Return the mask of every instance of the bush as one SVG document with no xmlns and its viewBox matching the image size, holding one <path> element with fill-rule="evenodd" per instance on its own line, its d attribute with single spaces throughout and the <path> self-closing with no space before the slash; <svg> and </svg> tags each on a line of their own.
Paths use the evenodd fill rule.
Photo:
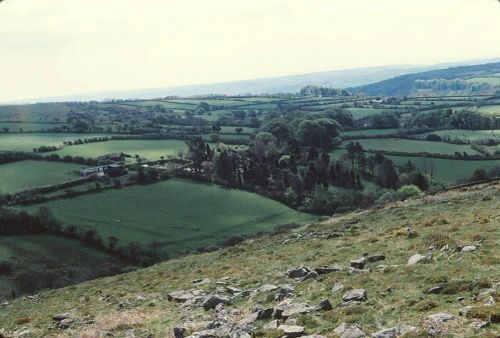
<svg viewBox="0 0 500 338">
<path fill-rule="evenodd" d="M 8 274 L 13 270 L 13 266 L 12 262 L 8 261 L 1 261 L 0 264 L 0 275 L 4 275 Z"/>
</svg>

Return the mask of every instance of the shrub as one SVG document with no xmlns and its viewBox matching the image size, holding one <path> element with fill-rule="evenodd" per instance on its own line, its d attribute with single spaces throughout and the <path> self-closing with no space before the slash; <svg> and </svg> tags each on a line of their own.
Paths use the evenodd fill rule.
<svg viewBox="0 0 500 338">
<path fill-rule="evenodd" d="M 8 261 L 1 261 L 0 264 L 0 275 L 3 275 L 8 274 L 13 270 L 13 266 L 12 262 Z"/>
</svg>

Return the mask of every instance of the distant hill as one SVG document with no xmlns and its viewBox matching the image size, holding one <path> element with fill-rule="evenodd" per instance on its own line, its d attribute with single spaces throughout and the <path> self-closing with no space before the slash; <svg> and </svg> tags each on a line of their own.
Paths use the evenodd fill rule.
<svg viewBox="0 0 500 338">
<path fill-rule="evenodd" d="M 340 88 L 357 87 L 384 80 L 401 75 L 469 64 L 475 64 L 500 61 L 500 59 L 492 60 L 479 60 L 421 66 L 411 65 L 400 65 L 364 68 L 321 72 L 258 79 L 194 85 L 132 90 L 106 91 L 91 93 L 21 100 L 5 103 L 23 103 L 46 102 L 102 100 L 111 99 L 148 99 L 169 96 L 190 96 L 216 94 L 223 95 L 241 95 L 250 94 L 257 95 L 265 93 L 269 94 L 284 93 L 295 93 L 305 86 L 310 85 Z"/>
<path fill-rule="evenodd" d="M 462 66 L 402 75 L 389 79 L 374 83 L 348 89 L 354 93 L 361 93 L 372 96 L 376 95 L 389 96 L 418 96 L 451 95 L 494 94 L 500 91 L 500 62 L 476 65 Z"/>
</svg>

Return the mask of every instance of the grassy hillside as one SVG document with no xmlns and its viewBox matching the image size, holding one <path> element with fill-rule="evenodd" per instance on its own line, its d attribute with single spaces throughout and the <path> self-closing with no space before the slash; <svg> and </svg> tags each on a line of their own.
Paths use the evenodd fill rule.
<svg viewBox="0 0 500 338">
<path fill-rule="evenodd" d="M 294 231 L 267 236 L 224 250 L 176 259 L 124 275 L 91 281 L 72 287 L 44 292 L 33 298 L 23 298 L 0 306 L 0 325 L 7 336 L 24 332 L 27 337 L 62 337 L 112 335 L 121 337 L 134 335 L 140 337 L 172 337 L 174 326 L 184 327 L 187 334 L 202 329 L 218 317 L 226 317 L 224 327 L 245 318 L 253 309 L 278 307 L 279 300 L 275 300 L 275 292 L 259 288 L 266 284 L 280 285 L 289 284 L 287 302 L 315 305 L 325 298 L 333 305 L 316 311 L 302 304 L 305 314 L 290 315 L 288 323 L 303 326 L 307 334 L 320 334 L 330 337 L 338 336 L 332 331 L 342 323 L 355 324 L 366 334 L 401 325 L 412 325 L 417 332 L 407 337 L 424 337 L 433 332 L 448 337 L 496 337 L 500 334 L 498 301 L 499 297 L 500 256 L 497 249 L 500 244 L 499 214 L 500 202 L 500 183 L 495 183 L 445 193 L 387 207 L 380 210 L 370 210 L 338 217 Z M 224 285 L 215 283 L 222 280 L 228 285 L 244 290 L 260 290 L 232 298 L 232 303 L 218 310 L 205 310 L 197 304 L 191 305 L 168 301 L 167 294 L 175 291 L 196 289 L 200 292 L 214 292 L 231 297 Z M 312 268 L 335 264 L 342 270 L 303 280 L 287 278 L 284 273 L 291 268 L 306 266 Z M 364 255 L 384 254 L 385 260 L 366 264 L 367 270 L 348 270 L 349 262 Z M 282 331 L 261 329 L 271 318 L 252 322 L 253 334 L 258 337 L 281 337 Z M 341 306 L 343 294 L 354 289 L 365 289 L 366 300 Z M 51 316 L 68 311 L 75 320 L 67 329 L 57 328 Z M 417 253 L 428 257 L 419 264 L 407 265 L 410 257 Z M 493 320 L 487 328 L 475 328 L 476 320 Z M 445 322 L 428 317 L 442 312 Z M 459 310 L 470 305 L 467 316 L 459 316 Z M 198 285 L 192 283 L 194 279 L 208 279 Z M 470 251 L 462 250 L 464 245 L 473 245 Z M 408 236 L 408 226 L 412 235 Z"/>
<path fill-rule="evenodd" d="M 199 183 L 178 179 L 173 179 L 156 184 L 145 186 L 137 186 L 67 199 L 56 200 L 46 203 L 54 213 L 55 217 L 65 223 L 94 228 L 105 240 L 110 236 L 114 236 L 124 243 L 135 241 L 146 244 L 152 241 L 159 241 L 172 257 L 199 248 L 214 245 L 231 236 L 245 234 L 254 234 L 260 231 L 270 230 L 277 225 L 296 222 L 303 223 L 311 221 L 315 217 L 297 212 L 280 203 L 255 194 L 234 189 L 227 189 L 219 186 Z M 34 210 L 39 206 L 30 206 L 28 210 Z"/>
<path fill-rule="evenodd" d="M 18 295 L 22 293 L 31 293 L 41 288 L 55 288 L 77 283 L 90 279 L 119 272 L 124 267 L 125 263 L 102 252 L 88 247 L 77 241 L 58 236 L 46 235 L 39 235 L 35 236 L 0 236 L 0 262 L 4 267 L 7 263 L 11 268 L 7 274 L 3 270 L 0 274 L 0 301 L 11 297 L 13 292 Z"/>
<path fill-rule="evenodd" d="M 107 136 L 103 134 L 96 134 L 64 133 L 27 133 L 25 134 L 0 134 L 0 151 L 25 151 L 29 152 L 33 151 L 33 148 L 43 146 L 61 146 L 66 141 L 74 141 L 80 139 Z"/>
</svg>

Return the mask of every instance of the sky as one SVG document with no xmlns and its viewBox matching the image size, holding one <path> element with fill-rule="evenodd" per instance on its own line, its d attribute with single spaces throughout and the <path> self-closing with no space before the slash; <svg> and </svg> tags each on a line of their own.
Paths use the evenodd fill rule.
<svg viewBox="0 0 500 338">
<path fill-rule="evenodd" d="M 0 102 L 32 98 L 112 90 L 141 89 L 248 79 L 373 66 L 410 64 L 421 65 L 500 56 L 500 3 L 494 0 L 221 0 L 6 0 L 0 3 Z"/>
</svg>

